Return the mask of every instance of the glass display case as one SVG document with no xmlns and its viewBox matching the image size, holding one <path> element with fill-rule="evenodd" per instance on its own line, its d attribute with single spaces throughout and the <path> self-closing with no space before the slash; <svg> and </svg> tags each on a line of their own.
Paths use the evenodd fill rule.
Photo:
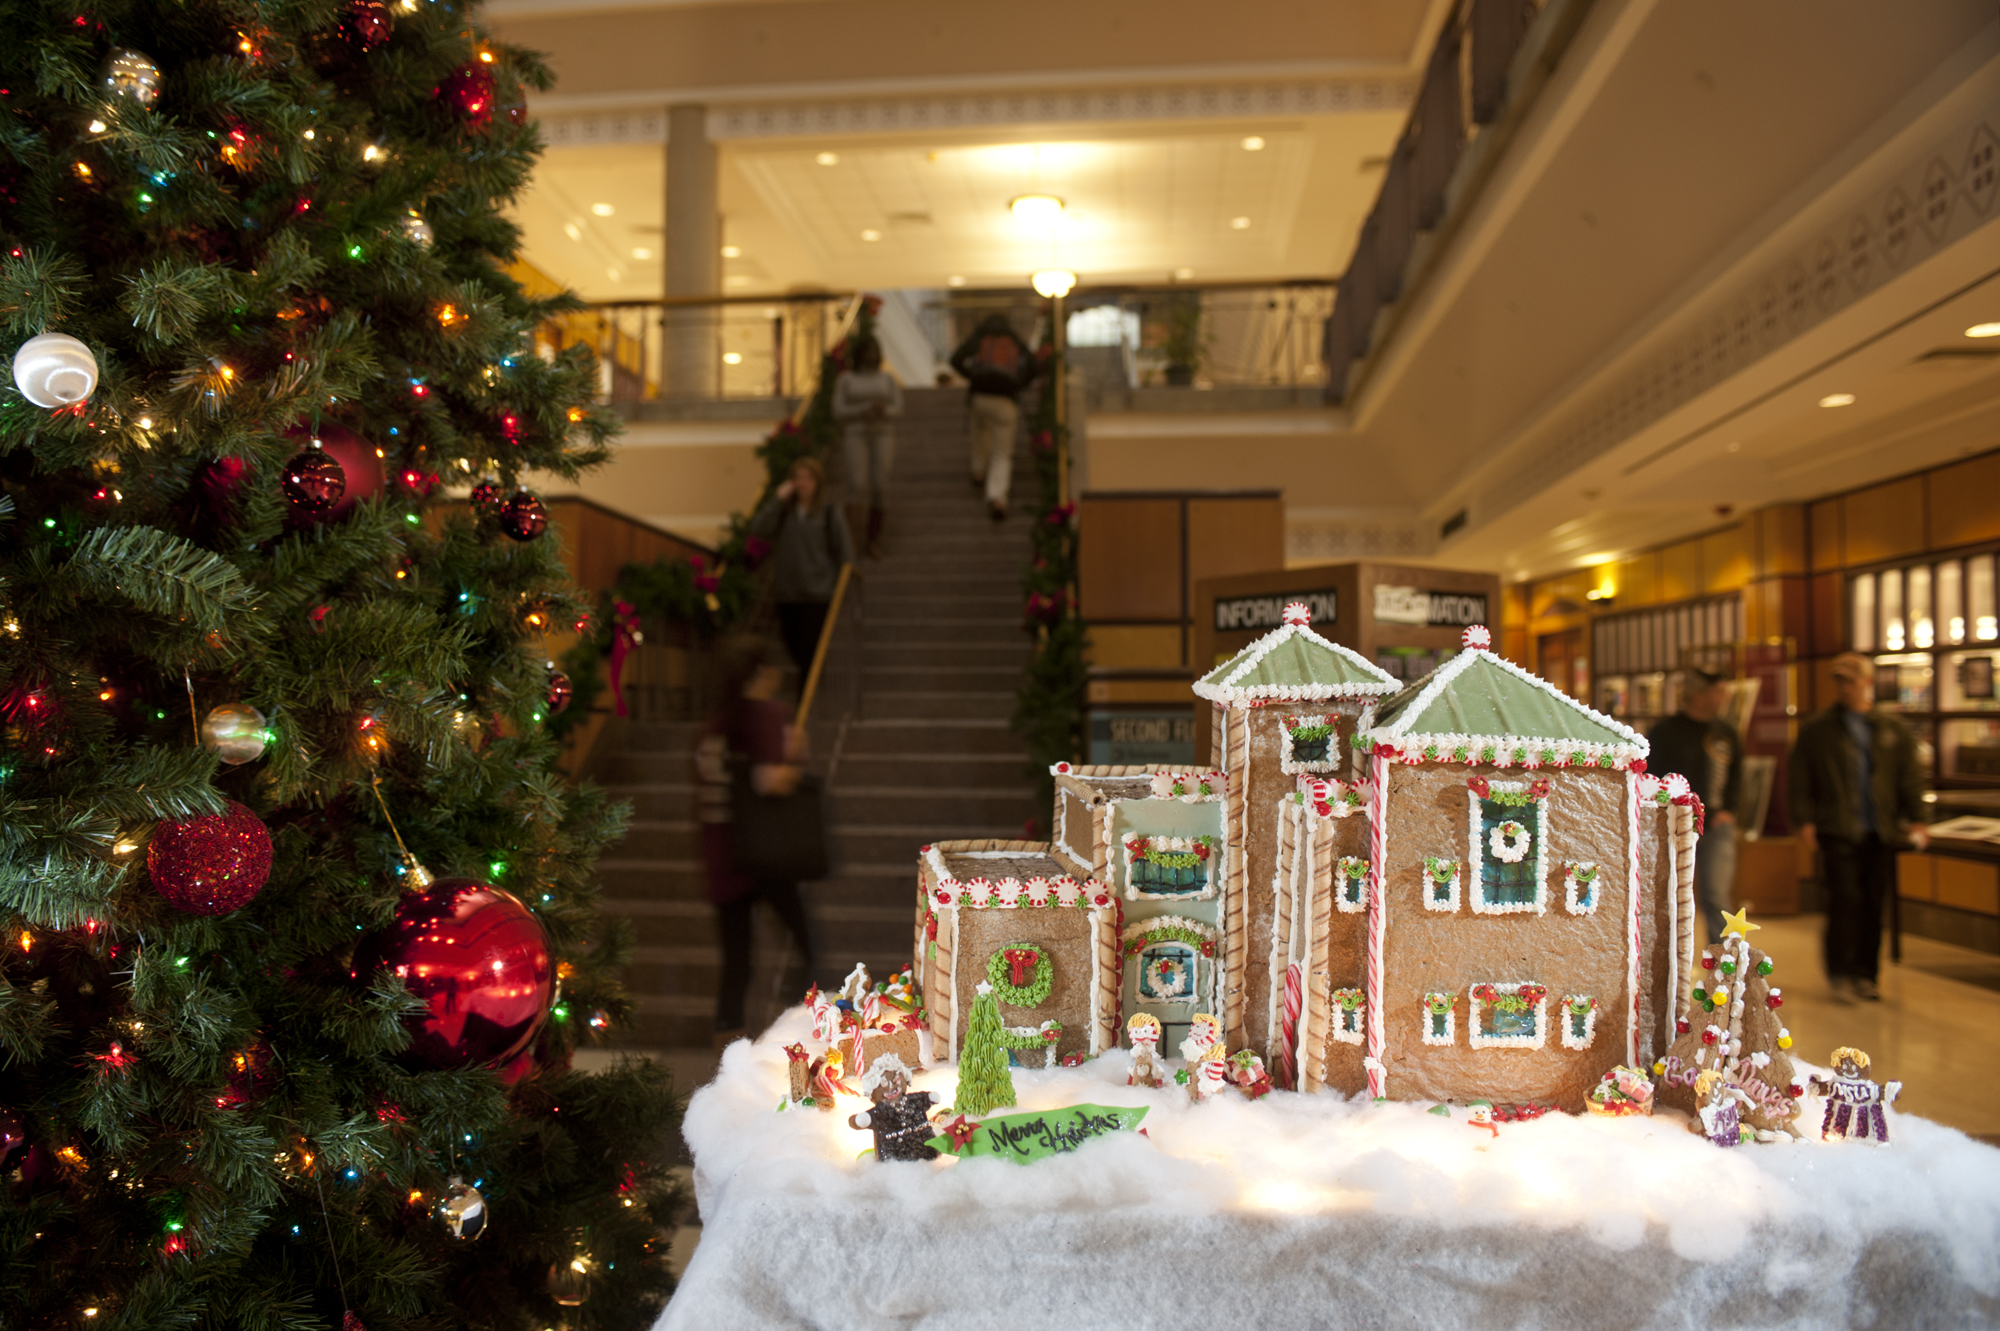
<svg viewBox="0 0 2000 1331">
<path fill-rule="evenodd" d="M 2000 614 L 1996 614 L 1995 554 L 1989 552 L 1950 558 L 1930 558 L 1909 565 L 1850 575 L 1847 591 L 1849 647 L 1874 659 L 1876 707 L 1901 715 L 1915 733 L 1927 780 L 1936 787 L 2000 785 Z"/>
</svg>

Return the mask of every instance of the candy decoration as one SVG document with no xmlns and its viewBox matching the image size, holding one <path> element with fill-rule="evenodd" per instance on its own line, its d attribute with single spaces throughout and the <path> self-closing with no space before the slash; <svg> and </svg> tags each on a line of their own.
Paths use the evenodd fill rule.
<svg viewBox="0 0 2000 1331">
<path fill-rule="evenodd" d="M 294 456 L 286 465 L 281 477 L 281 489 L 296 511 L 306 518 L 329 516 L 345 494 L 347 486 L 345 473 L 339 462 L 325 452 L 320 440 L 315 438 L 308 449 Z"/>
<path fill-rule="evenodd" d="M 1464 648 L 1476 650 L 1486 650 L 1491 648 L 1491 633 L 1485 625 L 1473 625 L 1465 629 L 1461 636 L 1461 643 Z"/>
<path fill-rule="evenodd" d="M 554 999 L 555 975 L 547 938 L 532 912 L 511 894 L 468 878 L 442 879 L 403 899 L 391 926 L 365 940 L 357 951 L 352 975 L 365 982 L 378 969 L 389 969 L 428 1010 L 405 1021 L 414 1036 L 407 1060 L 432 1069 L 503 1063 L 526 1048 L 545 1021 Z"/>
<path fill-rule="evenodd" d="M 246 704 L 224 704 L 211 710 L 202 722 L 200 731 L 203 745 L 216 752 L 224 763 L 232 766 L 250 762 L 262 756 L 269 741 L 265 717 L 255 708 Z"/>
<path fill-rule="evenodd" d="M 571 680 L 564 672 L 554 669 L 554 663 L 550 663 L 550 671 L 546 701 L 547 711 L 550 716 L 561 714 L 573 700 L 573 685 Z"/>
<path fill-rule="evenodd" d="M 1284 1005 L 1281 1025 L 1282 1041 L 1279 1053 L 1282 1084 L 1288 1089 L 1296 1089 L 1298 1085 L 1296 1064 L 1297 1028 L 1303 997 L 1303 962 L 1293 961 L 1287 965 L 1285 976 Z"/>
<path fill-rule="evenodd" d="M 404 238 L 426 251 L 432 247 L 435 237 L 434 230 L 425 218 L 416 209 L 410 209 L 398 223 Z"/>
<path fill-rule="evenodd" d="M 142 108 L 151 106 L 161 90 L 162 80 L 158 66 L 146 54 L 127 48 L 115 48 L 107 54 L 100 68 L 99 84 L 114 98 L 123 98 Z"/>
<path fill-rule="evenodd" d="M 388 5 L 381 0 L 351 0 L 347 14 L 349 30 L 365 51 L 371 49 L 388 40 L 394 28 L 393 15 Z"/>
<path fill-rule="evenodd" d="M 484 1197 L 475 1186 L 465 1183 L 459 1176 L 453 1176 L 448 1183 L 445 1198 L 438 1207 L 438 1215 L 454 1237 L 474 1241 L 484 1232 L 488 1216 Z"/>
<path fill-rule="evenodd" d="M 1309 626 L 1311 617 L 1310 606 L 1305 602 L 1289 602 L 1282 609 L 1282 622 L 1286 625 L 1305 627 Z"/>
<path fill-rule="evenodd" d="M 504 533 L 518 542 L 527 542 L 539 536 L 548 526 L 547 511 L 541 499 L 525 489 L 517 489 L 499 510 L 499 524 Z"/>
<path fill-rule="evenodd" d="M 230 801 L 224 813 L 159 824 L 147 850 L 147 871 L 154 887 L 171 905 L 192 914 L 212 916 L 229 914 L 251 901 L 268 881 L 272 863 L 272 845 L 269 832 L 255 814 L 240 803 Z"/>
<path fill-rule="evenodd" d="M 1367 1034 L 1368 1055 L 1364 1061 L 1371 1098 L 1382 1098 L 1387 1077 L 1381 1060 L 1385 1045 L 1383 1002 L 1383 958 L 1386 924 L 1386 911 L 1382 878 L 1387 866 L 1387 796 L 1390 784 L 1388 758 L 1378 753 L 1373 759 L 1370 818 L 1371 865 L 1369 879 L 1370 902 L 1366 951 L 1368 999 Z"/>
<path fill-rule="evenodd" d="M 60 333 L 42 333 L 23 342 L 14 355 L 12 363 L 13 378 L 18 389 L 34 406 L 45 408 L 56 408 L 74 405 L 88 399 L 98 383 L 98 366 L 89 348 L 76 338 Z"/>
</svg>

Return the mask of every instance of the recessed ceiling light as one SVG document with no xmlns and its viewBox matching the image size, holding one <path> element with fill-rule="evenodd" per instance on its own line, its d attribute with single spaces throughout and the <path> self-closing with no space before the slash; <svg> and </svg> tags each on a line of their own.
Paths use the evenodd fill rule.
<svg viewBox="0 0 2000 1331">
<path fill-rule="evenodd" d="M 607 268 L 607 274 L 609 278 L 615 281 L 622 280 L 622 271 L 616 267 Z"/>
<path fill-rule="evenodd" d="M 948 286 L 955 288 L 965 287 L 966 283 L 966 277 L 955 274 L 948 277 L 947 282 Z"/>
<path fill-rule="evenodd" d="M 1818 401 L 1818 405 L 1823 408 L 1835 408 L 1851 405 L 1857 400 L 1853 393 L 1834 393 L 1822 397 Z"/>
<path fill-rule="evenodd" d="M 1021 221 L 1033 224 L 1051 224 L 1060 216 L 1064 208 L 1064 201 L 1057 196 L 1046 194 L 1025 194 L 1011 199 L 1008 206 L 1013 215 Z"/>
<path fill-rule="evenodd" d="M 582 241 L 582 232 L 579 226 L 575 222 L 566 223 L 564 229 L 569 238 L 574 241 Z"/>
<path fill-rule="evenodd" d="M 1190 267 L 1181 267 L 1174 270 L 1172 276 L 1175 281 L 1188 281 L 1193 279 L 1196 271 Z"/>
<path fill-rule="evenodd" d="M 2000 321 L 1993 321 L 1976 324 L 1966 329 L 1964 335 L 1971 338 L 1981 338 L 2000 337 Z"/>
<path fill-rule="evenodd" d="M 742 251 L 740 247 L 733 245 L 726 245 L 721 248 L 721 257 L 728 259 L 732 259 L 741 257 Z"/>
<path fill-rule="evenodd" d="M 736 365 L 741 363 L 743 358 L 740 352 L 724 352 L 722 359 L 725 364 L 732 365 Z"/>
<path fill-rule="evenodd" d="M 1247 151 L 1261 151 L 1266 145 L 1266 140 L 1260 135 L 1250 135 L 1243 138 L 1241 142 L 1242 148 Z"/>
<path fill-rule="evenodd" d="M 650 249 L 641 247 L 633 249 L 631 253 L 634 260 L 649 260 L 654 256 Z"/>
<path fill-rule="evenodd" d="M 859 237 L 866 242 L 873 242 L 881 240 L 881 231 L 872 228 L 862 230 Z"/>
<path fill-rule="evenodd" d="M 836 153 L 829 151 L 822 151 L 817 154 L 815 158 L 816 163 L 824 167 L 835 166 L 840 159 Z"/>
<path fill-rule="evenodd" d="M 1238 216 L 1231 219 L 1229 224 L 1232 229 L 1240 230 L 1249 228 L 1251 224 L 1251 219 L 1246 216 Z"/>
<path fill-rule="evenodd" d="M 599 202 L 591 206 L 592 213 L 600 217 L 609 217 L 615 214 L 615 207 L 608 203 Z"/>
</svg>

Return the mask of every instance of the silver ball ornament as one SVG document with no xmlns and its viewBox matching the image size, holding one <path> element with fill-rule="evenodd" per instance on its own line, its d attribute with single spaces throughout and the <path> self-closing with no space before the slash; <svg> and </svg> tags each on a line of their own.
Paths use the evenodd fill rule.
<svg viewBox="0 0 2000 1331">
<path fill-rule="evenodd" d="M 246 704 L 226 704 L 212 709 L 203 721 L 200 730 L 203 745 L 216 752 L 224 763 L 233 766 L 249 762 L 261 757 L 267 746 L 269 737 L 266 728 L 266 718 L 255 708 Z"/>
<path fill-rule="evenodd" d="M 111 95 L 128 99 L 140 107 L 151 107 L 161 90 L 162 82 L 158 66 L 146 54 L 127 48 L 114 48 L 106 57 L 100 69 L 100 85 Z"/>
<path fill-rule="evenodd" d="M 447 1186 L 445 1200 L 438 1206 L 438 1214 L 454 1237 L 470 1240 L 475 1239 L 484 1231 L 487 1219 L 486 1205 L 483 1196 L 476 1187 L 463 1182 L 461 1178 L 454 1176 Z"/>
<path fill-rule="evenodd" d="M 434 242 L 434 230 L 422 215 L 415 210 L 411 210 L 400 220 L 400 227 L 405 238 L 421 248 L 429 249 Z"/>
<path fill-rule="evenodd" d="M 12 365 L 14 381 L 21 393 L 37 407 L 57 408 L 82 402 L 90 396 L 98 383 L 98 365 L 89 348 L 76 338 L 60 333 L 44 333 L 24 341 L 14 355 Z"/>
</svg>

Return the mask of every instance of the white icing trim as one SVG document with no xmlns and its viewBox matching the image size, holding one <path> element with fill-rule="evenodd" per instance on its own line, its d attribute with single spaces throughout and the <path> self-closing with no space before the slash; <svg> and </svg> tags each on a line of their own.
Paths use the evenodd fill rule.
<svg viewBox="0 0 2000 1331">
<path fill-rule="evenodd" d="M 1465 875 L 1465 861 L 1452 861 L 1455 870 L 1444 884 L 1440 884 L 1431 871 L 1428 863 L 1424 864 L 1420 871 L 1422 886 L 1421 896 L 1424 908 L 1428 911 L 1443 913 L 1456 913 L 1461 907 L 1461 888 Z M 1438 895 L 1437 890 L 1441 885 L 1447 889 L 1442 899 Z"/>
<path fill-rule="evenodd" d="M 1382 697 L 1399 691 L 1400 683 L 1350 649 L 1332 642 L 1303 625 L 1286 624 L 1257 640 L 1239 654 L 1228 674 L 1214 684 L 1203 678 L 1191 686 L 1196 695 L 1208 701 L 1225 703 L 1278 698 L 1287 701 L 1317 701 L 1335 697 Z M 1275 648 L 1293 636 L 1301 635 L 1368 675 L 1378 677 L 1374 682 L 1335 684 L 1237 686 L 1234 682 L 1249 673 Z"/>
<path fill-rule="evenodd" d="M 1444 1014 L 1445 1029 L 1442 1035 L 1434 1033 L 1434 1016 L 1428 1006 L 1428 998 L 1443 995 L 1426 994 L 1424 1003 L 1420 1004 L 1421 1040 L 1424 1045 L 1434 1047 L 1447 1047 L 1456 1045 L 1456 996 L 1454 992 L 1452 1007 Z"/>
<path fill-rule="evenodd" d="M 1107 889 L 1093 878 L 1078 880 L 1071 876 L 988 879 L 979 876 L 965 882 L 952 877 L 940 851 L 935 846 L 924 848 L 925 861 L 935 881 L 928 902 L 940 914 L 968 905 L 976 909 L 1003 908 L 1079 907 L 1101 915 L 1114 911 L 1117 905 Z M 1023 858 L 1023 852 L 952 852 L 957 856 L 976 859 Z"/>
<path fill-rule="evenodd" d="M 1650 753 L 1649 742 L 1639 732 L 1566 695 L 1542 679 L 1486 649 L 1466 649 L 1434 671 L 1425 687 L 1389 726 L 1371 726 L 1356 733 L 1371 746 L 1386 745 L 1407 761 L 1421 761 L 1424 748 L 1436 748 L 1438 756 L 1431 761 L 1485 761 L 1480 752 L 1490 745 L 1494 750 L 1493 766 L 1512 766 L 1512 753 L 1517 747 L 1528 750 L 1522 767 L 1542 767 L 1541 754 L 1552 749 L 1556 766 L 1576 765 L 1578 758 L 1586 765 L 1598 765 L 1600 757 L 1621 768 Z M 1623 743 L 1607 745 L 1584 741 L 1516 736 L 1480 736 L 1449 734 L 1412 734 L 1410 728 L 1456 678 L 1480 658 L 1492 663 L 1623 738 Z M 1452 756 L 1460 747 L 1469 750 L 1469 757 L 1461 760 Z"/>
<path fill-rule="evenodd" d="M 1389 772 L 1386 758 L 1376 757 L 1371 769 L 1370 854 L 1371 861 L 1367 955 L 1368 1054 L 1364 1059 L 1371 1095 L 1378 1097 L 1386 1095 L 1387 1086 L 1385 1001 L 1387 900 L 1385 882 L 1388 841 L 1387 803 Z"/>
<path fill-rule="evenodd" d="M 1547 912 L 1547 805 L 1551 797 L 1531 801 L 1512 817 L 1517 821 L 1534 820 L 1529 829 L 1529 846 L 1525 854 L 1534 856 L 1534 892 L 1531 900 L 1524 902 L 1489 902 L 1485 896 L 1484 854 L 1489 839 L 1483 833 L 1479 793 L 1467 787 L 1470 832 L 1466 867 L 1460 872 L 1469 875 L 1471 908 L 1474 914 L 1497 915 L 1533 912 L 1539 916 Z M 1489 792 L 1525 793 L 1528 783 L 1492 781 L 1488 783 Z"/>
<path fill-rule="evenodd" d="M 1571 1050 L 1586 1050 L 1593 1044 L 1598 1014 L 1598 1006 L 1594 1003 L 1584 1019 L 1585 1031 L 1580 1037 L 1573 1034 L 1574 1015 L 1569 1009 L 1571 999 L 1589 997 L 1584 995 L 1570 995 L 1565 997 L 1558 1009 L 1558 1018 L 1561 1024 L 1561 1043 L 1563 1048 Z"/>
<path fill-rule="evenodd" d="M 1189 804 L 1222 801 L 1226 796 L 1227 774 L 1220 770 L 1207 772 L 1157 772 L 1150 777 L 1150 798 L 1160 800 L 1174 800 Z M 1189 793 L 1173 794 L 1173 788 L 1179 786 Z"/>
<path fill-rule="evenodd" d="M 1219 838 L 1206 857 L 1207 871 L 1204 888 L 1197 893 L 1142 891 L 1133 881 L 1134 864 L 1133 843 L 1142 839 L 1148 843 L 1148 849 L 1172 852 L 1192 852 L 1201 841 L 1198 837 L 1143 836 L 1128 833 L 1120 843 L 1125 857 L 1126 899 L 1130 901 L 1149 900 L 1202 901 L 1214 899 L 1219 895 L 1223 866 L 1224 848 Z"/>
<path fill-rule="evenodd" d="M 1052 1023 L 1052 1019 L 1043 1021 L 1039 1026 L 1025 1027 L 1004 1027 L 1007 1034 L 1017 1039 L 1032 1037 L 1042 1037 Z M 1057 1050 L 1059 1041 L 1044 1041 L 1045 1059 L 1044 1068 L 1052 1069 L 1058 1066 Z M 1019 1054 L 1020 1050 L 1016 1049 L 1009 1052 Z"/>
<path fill-rule="evenodd" d="M 1339 730 L 1339 712 L 1320 716 L 1306 714 L 1279 717 L 1281 772 L 1290 775 L 1334 773 L 1339 769 L 1343 758 Z M 1295 721 L 1310 724 L 1324 724 L 1328 727 L 1326 757 L 1320 760 L 1297 760 L 1293 753 L 1293 728 L 1290 723 Z"/>
<path fill-rule="evenodd" d="M 1468 1027 L 1470 1047 L 1477 1049 L 1543 1049 L 1546 1041 L 1548 996 L 1546 992 L 1533 1008 L 1535 1015 L 1535 1030 L 1532 1036 L 1515 1035 L 1499 1036 L 1487 1035 L 1482 1029 L 1480 1010 L 1483 1006 L 1477 998 L 1470 997 L 1471 985 L 1468 989 L 1469 1017 Z M 1514 994 L 1528 981 L 1505 984 L 1494 983 L 1493 988 L 1502 994 Z"/>
<path fill-rule="evenodd" d="M 1337 1042 L 1356 1045 L 1362 1044 L 1365 1037 L 1366 1008 L 1364 991 L 1357 989 L 1332 991 L 1330 1014 L 1332 1021 L 1332 1038 Z M 1364 995 L 1362 1004 L 1350 1010 L 1343 1006 L 1339 1000 L 1339 996 L 1343 991 Z M 1351 1030 L 1348 1024 L 1350 1017 L 1352 1022 Z"/>
<path fill-rule="evenodd" d="M 1150 917 L 1127 924 L 1120 933 L 1121 942 L 1128 942 L 1162 927 L 1173 926 L 1189 929 L 1212 941 L 1217 939 L 1218 933 L 1215 927 L 1197 919 L 1176 915 L 1159 915 Z"/>
<path fill-rule="evenodd" d="M 1602 868 L 1591 861 L 1565 864 L 1564 873 L 1565 895 L 1565 908 L 1571 915 L 1588 915 L 1595 914 L 1602 897 L 1603 876 Z M 1578 869 L 1588 869 L 1596 871 L 1587 887 L 1579 881 L 1577 874 Z"/>
<path fill-rule="evenodd" d="M 1367 876 L 1368 864 L 1366 856 L 1340 856 L 1336 862 L 1332 876 L 1335 908 L 1341 913 L 1361 913 L 1367 907 Z M 1358 866 L 1362 871 L 1358 874 L 1349 873 L 1350 867 Z"/>
<path fill-rule="evenodd" d="M 1636 1064 L 1638 1060 L 1640 1005 L 1639 982 L 1644 895 L 1642 890 L 1640 801 L 1642 788 L 1653 779 L 1639 774 L 1628 774 L 1628 889 L 1632 915 L 1632 924 L 1627 949 L 1627 986 L 1629 997 L 1629 1009 L 1627 1021 L 1627 1065 Z"/>
</svg>

